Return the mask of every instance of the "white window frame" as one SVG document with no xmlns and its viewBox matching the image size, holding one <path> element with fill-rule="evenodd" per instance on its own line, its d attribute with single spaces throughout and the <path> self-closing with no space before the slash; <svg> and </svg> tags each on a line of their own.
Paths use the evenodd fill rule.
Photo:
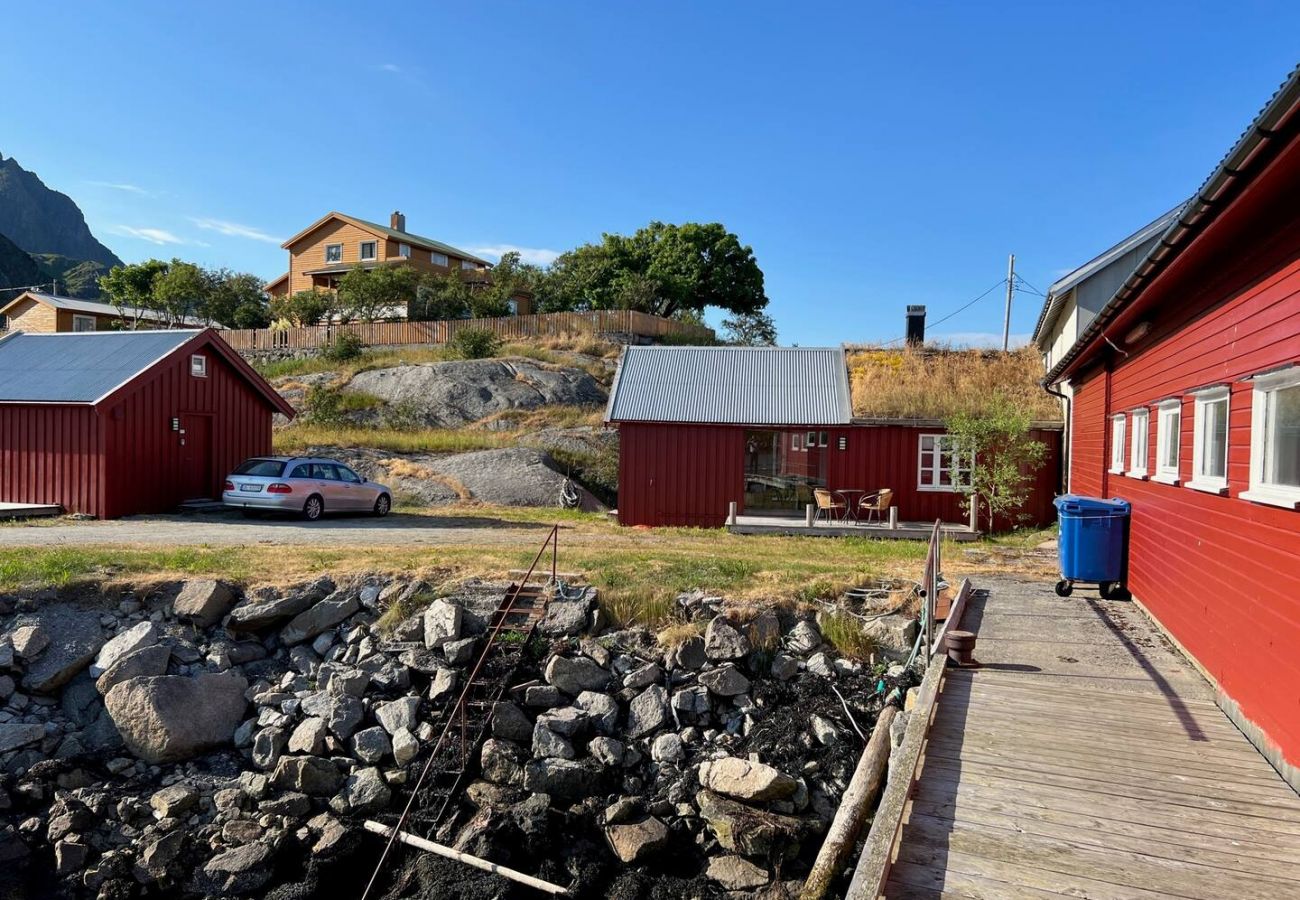
<svg viewBox="0 0 1300 900">
<path fill-rule="evenodd" d="M 1300 509 L 1300 488 L 1266 482 L 1266 454 L 1269 425 L 1269 395 L 1279 390 L 1300 386 L 1300 366 L 1294 366 L 1285 370 L 1258 376 L 1253 379 L 1252 398 L 1250 488 L 1239 495 L 1242 499 L 1293 509 Z"/>
<path fill-rule="evenodd" d="M 343 262 L 343 243 L 332 243 L 325 245 L 325 253 L 324 260 L 326 264 Z M 336 258 L 331 258 L 333 250 L 338 252 Z"/>
<path fill-rule="evenodd" d="M 944 445 L 954 440 L 952 435 L 940 433 L 933 434 L 922 434 L 918 436 L 918 451 L 917 490 L 922 492 L 963 493 L 970 492 L 969 478 L 974 462 L 973 455 L 966 467 L 959 465 L 956 456 L 951 449 L 945 449 Z M 951 484 L 940 484 L 940 475 L 943 470 L 942 462 L 946 455 L 954 463 L 949 469 Z M 925 467 L 922 462 L 925 454 L 927 441 L 932 443 L 933 461 L 931 466 Z M 931 475 L 931 483 L 926 483 L 926 474 Z"/>
<path fill-rule="evenodd" d="M 1149 457 L 1149 436 L 1150 432 L 1149 409 L 1142 408 L 1130 411 L 1131 428 L 1128 477 L 1144 480 L 1148 477 L 1147 465 Z"/>
<path fill-rule="evenodd" d="M 207 378 L 207 359 L 205 354 L 193 354 L 190 358 L 190 373 L 192 377 Z"/>
<path fill-rule="evenodd" d="M 398 255 L 400 258 L 407 259 L 411 258 L 412 253 L 412 249 L 410 244 L 402 242 L 398 246 Z"/>
<path fill-rule="evenodd" d="M 73 328 L 72 329 L 74 333 L 80 333 L 93 332 L 97 330 L 97 322 L 96 317 L 89 315 L 85 315 L 73 314 L 72 319 Z M 79 328 L 78 324 L 90 323 L 88 328 Z"/>
<path fill-rule="evenodd" d="M 1228 491 L 1227 471 L 1229 452 L 1230 424 L 1230 390 L 1228 386 L 1222 385 L 1194 392 L 1193 453 L 1192 479 L 1186 484 L 1190 488 L 1211 493 L 1226 495 Z M 1206 462 L 1206 407 L 1219 402 L 1224 404 L 1225 437 L 1223 467 L 1225 474 L 1218 476 L 1203 473 L 1203 467 Z"/>
<path fill-rule="evenodd" d="M 1109 470 L 1111 474 L 1123 474 L 1127 450 L 1127 416 L 1123 412 L 1111 416 L 1111 458 Z"/>
<path fill-rule="evenodd" d="M 1182 402 L 1181 398 L 1164 401 L 1157 405 L 1157 450 L 1155 470 L 1151 480 L 1175 486 L 1180 484 L 1180 472 L 1178 460 L 1172 468 L 1165 463 L 1171 437 L 1178 444 L 1176 459 L 1181 460 L 1181 436 Z M 1172 428 L 1169 423 L 1172 418 L 1176 423 Z"/>
<path fill-rule="evenodd" d="M 796 432 L 792 434 L 792 443 L 791 448 L 792 452 L 802 452 L 806 449 L 803 445 L 804 434 Z"/>
<path fill-rule="evenodd" d="M 448 255 L 434 251 L 431 251 L 430 256 L 432 263 L 440 266 L 450 268 Z"/>
<path fill-rule="evenodd" d="M 373 261 L 377 259 L 377 247 L 378 243 L 375 239 L 368 241 L 363 241 L 359 242 L 359 259 L 362 261 Z M 370 252 L 367 256 L 366 247 L 370 248 Z"/>
</svg>

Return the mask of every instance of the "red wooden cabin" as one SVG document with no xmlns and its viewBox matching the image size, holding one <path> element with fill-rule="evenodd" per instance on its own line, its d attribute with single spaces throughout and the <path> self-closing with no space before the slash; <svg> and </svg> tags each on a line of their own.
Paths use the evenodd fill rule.
<svg viewBox="0 0 1300 900">
<path fill-rule="evenodd" d="M 1130 584 L 1132 594 L 1183 647 L 1221 691 L 1221 706 L 1294 785 L 1300 785 L 1300 76 L 1296 71 L 1083 334 L 1047 375 L 1050 383 L 1068 383 L 1073 389 L 1070 466 L 1071 489 L 1076 492 L 1132 501 Z"/>
<path fill-rule="evenodd" d="M 293 415 L 293 410 L 273 388 L 211 330 L 29 334 L 17 332 L 0 339 L 0 502 L 62 505 L 67 512 L 111 518 L 132 514 L 173 511 L 182 501 L 219 497 L 223 477 L 243 459 L 272 451 L 272 414 Z"/>
</svg>

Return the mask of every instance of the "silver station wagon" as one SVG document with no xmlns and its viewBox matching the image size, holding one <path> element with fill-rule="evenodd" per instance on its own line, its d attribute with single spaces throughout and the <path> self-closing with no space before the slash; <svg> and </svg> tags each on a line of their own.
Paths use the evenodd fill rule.
<svg viewBox="0 0 1300 900">
<path fill-rule="evenodd" d="M 296 513 L 308 520 L 317 520 L 326 512 L 370 512 L 377 516 L 386 516 L 391 508 L 391 492 L 388 487 L 364 479 L 343 463 L 325 458 L 283 457 L 248 458 L 225 479 L 221 501 L 228 507 L 243 509 L 247 515 L 262 511 Z"/>
</svg>

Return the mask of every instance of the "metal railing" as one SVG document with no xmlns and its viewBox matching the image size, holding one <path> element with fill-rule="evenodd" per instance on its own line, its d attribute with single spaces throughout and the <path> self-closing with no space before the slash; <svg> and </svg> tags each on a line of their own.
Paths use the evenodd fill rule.
<svg viewBox="0 0 1300 900">
<path fill-rule="evenodd" d="M 923 624 L 925 639 L 926 656 L 932 655 L 936 650 L 934 636 L 939 586 L 942 581 L 942 520 L 936 519 L 930 535 L 922 584 L 924 596 L 923 613 Z"/>
</svg>

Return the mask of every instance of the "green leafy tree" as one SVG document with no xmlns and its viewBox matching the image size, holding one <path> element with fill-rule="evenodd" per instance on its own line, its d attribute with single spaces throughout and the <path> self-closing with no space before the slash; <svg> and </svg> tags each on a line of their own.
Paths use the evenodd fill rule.
<svg viewBox="0 0 1300 900">
<path fill-rule="evenodd" d="M 316 325 L 330 315 L 337 301 L 332 293 L 314 290 L 302 290 L 286 296 L 272 298 L 269 306 L 271 315 L 274 319 L 286 321 L 297 327 L 302 327 Z"/>
<path fill-rule="evenodd" d="M 1034 471 L 1040 466 L 1047 452 L 1047 445 L 1028 436 L 1032 421 L 1030 413 L 999 392 L 977 412 L 963 412 L 951 416 L 946 423 L 953 460 L 973 460 L 968 473 L 956 465 L 954 483 L 966 492 L 962 507 L 968 516 L 974 503 L 977 517 L 991 527 L 996 517 L 1017 521 L 1026 517 L 1022 507 L 1032 485 Z"/>
<path fill-rule="evenodd" d="M 100 292 L 129 324 L 131 329 L 138 328 L 143 317 L 147 314 L 160 312 L 154 293 L 154 284 L 168 269 L 168 263 L 155 259 L 151 259 L 144 262 L 114 267 L 99 279 Z"/>
<path fill-rule="evenodd" d="M 173 258 L 166 270 L 155 278 L 152 285 L 154 308 L 162 315 L 165 325 L 174 326 L 182 324 L 187 317 L 199 315 L 206 310 L 209 297 L 212 291 L 212 279 L 209 273 L 198 265 Z"/>
<path fill-rule="evenodd" d="M 777 333 L 773 319 L 764 312 L 756 311 L 749 313 L 739 313 L 724 319 L 722 323 L 723 337 L 726 343 L 742 346 L 774 346 L 777 341 Z"/>
<path fill-rule="evenodd" d="M 378 266 L 368 269 L 358 265 L 350 270 L 340 281 L 338 293 L 340 317 L 345 321 L 361 321 L 370 322 L 401 317 L 407 313 L 407 304 L 416 299 L 419 275 L 411 266 Z"/>
<path fill-rule="evenodd" d="M 419 280 L 414 301 L 408 306 L 408 318 L 414 321 L 435 321 L 465 318 L 470 314 L 471 286 L 454 270 L 447 273 L 425 273 Z"/>
<path fill-rule="evenodd" d="M 209 272 L 211 286 L 205 307 L 197 314 L 207 322 L 216 322 L 227 328 L 264 328 L 271 322 L 266 295 L 263 291 L 261 279 L 249 273 L 236 273 L 226 269 L 218 269 Z"/>
</svg>

